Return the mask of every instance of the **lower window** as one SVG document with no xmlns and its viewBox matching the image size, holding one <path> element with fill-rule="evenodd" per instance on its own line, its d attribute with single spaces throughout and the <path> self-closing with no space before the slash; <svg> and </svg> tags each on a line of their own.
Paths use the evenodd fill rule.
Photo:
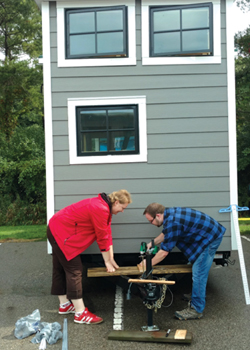
<svg viewBox="0 0 250 350">
<path fill-rule="evenodd" d="M 146 100 L 146 96 L 120 96 L 116 97 L 68 98 L 68 120 L 69 142 L 69 160 L 70 164 L 87 164 L 124 163 L 147 162 L 147 137 Z"/>
<path fill-rule="evenodd" d="M 138 108 L 136 105 L 120 106 L 109 106 L 87 107 L 77 107 L 76 111 L 77 141 L 77 155 L 80 156 L 110 155 L 121 154 L 139 154 L 139 142 L 138 119 Z"/>
</svg>

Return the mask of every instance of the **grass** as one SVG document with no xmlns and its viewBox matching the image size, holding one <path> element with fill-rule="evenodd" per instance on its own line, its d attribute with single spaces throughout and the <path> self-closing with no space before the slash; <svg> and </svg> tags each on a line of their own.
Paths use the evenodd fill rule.
<svg viewBox="0 0 250 350">
<path fill-rule="evenodd" d="M 0 229 L 0 242 L 5 242 L 10 241 L 14 242 L 33 241 L 46 241 L 47 237 L 46 235 L 46 231 L 47 225 L 28 225 L 26 226 L 1 226 Z M 242 235 L 250 235 L 250 219 L 245 219 L 241 218 L 243 219 L 239 219 L 239 223 L 240 231 Z"/>
<path fill-rule="evenodd" d="M 46 232 L 47 225 L 29 225 L 25 226 L 1 226 L 0 229 L 0 242 L 4 242 L 9 241 L 15 242 L 20 241 L 18 242 L 27 241 L 44 241 L 47 239 Z"/>
</svg>

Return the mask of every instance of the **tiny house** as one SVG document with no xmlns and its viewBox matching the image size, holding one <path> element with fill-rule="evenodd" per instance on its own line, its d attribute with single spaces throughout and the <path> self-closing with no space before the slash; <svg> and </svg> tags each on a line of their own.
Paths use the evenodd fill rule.
<svg viewBox="0 0 250 350">
<path fill-rule="evenodd" d="M 124 188 L 131 193 L 133 202 L 124 212 L 113 218 L 112 227 L 115 254 L 128 257 L 139 252 L 141 242 L 150 240 L 160 233 L 160 229 L 150 226 L 142 213 L 150 202 L 158 202 L 168 207 L 178 206 L 189 207 L 205 212 L 223 224 L 227 229 L 217 257 L 227 258 L 234 247 L 230 213 L 220 214 L 219 210 L 237 202 L 236 120 L 235 115 L 234 58 L 234 34 L 230 24 L 233 0 L 94 0 L 62 1 L 36 0 L 42 14 L 43 30 L 43 52 L 46 152 L 47 202 L 47 220 L 58 210 L 82 199 L 95 196 L 102 191 L 107 193 Z M 93 257 L 100 252 L 94 243 L 84 254 Z"/>
</svg>

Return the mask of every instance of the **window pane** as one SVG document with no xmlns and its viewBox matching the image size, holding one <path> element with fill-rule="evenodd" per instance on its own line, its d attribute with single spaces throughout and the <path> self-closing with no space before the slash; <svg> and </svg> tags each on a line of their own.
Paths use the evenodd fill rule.
<svg viewBox="0 0 250 350">
<path fill-rule="evenodd" d="M 176 30 L 180 29 L 180 11 L 178 10 L 170 10 L 168 11 L 155 11 L 153 14 L 154 32 L 159 31 Z"/>
<path fill-rule="evenodd" d="M 110 132 L 110 151 L 134 151 L 135 149 L 135 132 L 133 131 L 123 131 L 119 132 L 117 131 L 113 131 L 115 132 Z"/>
<path fill-rule="evenodd" d="M 81 137 L 81 152 L 106 152 L 107 150 L 107 137 L 106 132 L 96 132 L 94 133 L 90 133 L 82 134 Z"/>
<path fill-rule="evenodd" d="M 88 35 L 74 35 L 70 37 L 70 55 L 90 54 L 95 54 L 95 36 L 92 34 Z"/>
<path fill-rule="evenodd" d="M 179 31 L 174 33 L 165 33 L 155 34 L 154 37 L 154 53 L 157 54 L 165 53 L 170 52 L 180 52 L 180 35 Z"/>
<path fill-rule="evenodd" d="M 70 34 L 77 33 L 82 33 L 91 32 L 95 31 L 95 22 L 94 13 L 88 12 L 84 13 L 74 13 L 69 15 L 69 32 Z"/>
<path fill-rule="evenodd" d="M 134 122 L 134 110 L 129 109 L 123 110 L 111 110 L 108 112 L 109 120 L 109 129 L 122 129 L 133 128 L 135 127 Z"/>
<path fill-rule="evenodd" d="M 209 30 L 201 30 L 197 31 L 191 31 L 183 32 L 183 51 L 192 51 L 197 50 L 201 51 L 204 50 L 209 50 L 210 48 L 209 41 L 210 43 L 209 36 Z"/>
<path fill-rule="evenodd" d="M 97 12 L 97 31 L 102 31 L 119 30 L 123 30 L 123 11 L 121 10 L 115 10 L 113 11 L 101 11 Z"/>
<path fill-rule="evenodd" d="M 108 33 L 98 34 L 97 37 L 97 53 L 101 54 L 102 53 L 122 53 L 123 51 L 123 34 L 124 33 L 121 32 L 117 33 Z"/>
<path fill-rule="evenodd" d="M 80 125 L 81 130 L 86 130 L 84 131 L 91 130 L 106 130 L 106 111 L 104 110 L 99 110 L 95 111 L 82 111 L 80 112 L 81 118 L 80 120 L 81 126 Z"/>
<path fill-rule="evenodd" d="M 209 27 L 209 8 L 195 8 L 197 9 L 191 8 L 193 9 L 188 9 L 182 10 L 182 25 L 183 29 Z"/>
</svg>

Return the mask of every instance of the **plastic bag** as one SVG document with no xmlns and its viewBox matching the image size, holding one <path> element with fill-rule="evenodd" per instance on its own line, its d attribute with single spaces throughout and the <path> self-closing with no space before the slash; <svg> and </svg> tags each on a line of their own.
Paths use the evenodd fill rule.
<svg viewBox="0 0 250 350">
<path fill-rule="evenodd" d="M 18 320 L 15 325 L 15 329 L 14 334 L 17 339 L 22 339 L 29 336 L 30 335 L 36 333 L 40 327 L 40 313 L 38 309 L 36 309 L 33 313 Z"/>
<path fill-rule="evenodd" d="M 31 342 L 36 344 L 41 342 L 44 337 L 49 344 L 51 345 L 56 343 L 57 341 L 58 340 L 62 338 L 61 326 L 58 322 L 50 323 L 43 322 L 41 323 L 40 324 L 40 328 L 35 336 L 35 337 L 32 338 Z"/>
</svg>

